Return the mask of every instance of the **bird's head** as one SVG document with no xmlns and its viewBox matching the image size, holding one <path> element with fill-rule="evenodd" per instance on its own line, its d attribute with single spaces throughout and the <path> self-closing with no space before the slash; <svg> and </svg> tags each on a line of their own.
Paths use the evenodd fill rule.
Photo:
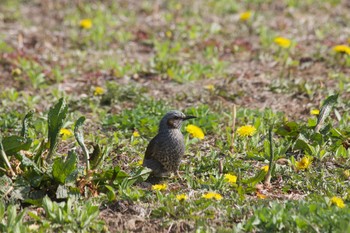
<svg viewBox="0 0 350 233">
<path fill-rule="evenodd" d="M 166 113 L 166 114 L 162 119 L 159 126 L 159 131 L 169 129 L 180 129 L 182 125 L 182 122 L 189 119 L 196 118 L 195 116 L 187 116 L 183 113 L 179 111 L 173 110 Z"/>
</svg>

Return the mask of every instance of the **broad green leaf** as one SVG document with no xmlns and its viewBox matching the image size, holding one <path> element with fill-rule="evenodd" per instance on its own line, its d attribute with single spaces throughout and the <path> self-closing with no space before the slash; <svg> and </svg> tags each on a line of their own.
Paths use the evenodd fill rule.
<svg viewBox="0 0 350 233">
<path fill-rule="evenodd" d="M 344 147 L 343 145 L 340 145 L 337 149 L 335 153 L 335 157 L 340 157 L 347 158 L 347 151 Z"/>
<path fill-rule="evenodd" d="M 300 149 L 305 151 L 310 155 L 312 155 L 314 150 L 313 150 L 311 145 L 310 145 L 305 137 L 300 134 L 296 141 L 295 142 L 293 148 L 296 149 Z"/>
<path fill-rule="evenodd" d="M 68 108 L 63 98 L 61 98 L 58 102 L 57 104 L 50 108 L 48 115 L 48 140 L 50 144 L 49 153 L 47 158 L 50 162 L 53 153 L 56 148 L 59 134 L 60 130 L 61 129 L 67 114 Z"/>
<path fill-rule="evenodd" d="M 136 175 L 133 175 L 128 178 L 129 182 L 128 184 L 131 185 L 137 181 L 141 182 L 147 180 L 147 179 L 151 173 L 152 171 L 151 169 L 144 167 L 140 167 L 135 174 Z"/>
<path fill-rule="evenodd" d="M 248 184 L 252 186 L 254 186 L 258 183 L 264 180 L 267 173 L 265 170 L 261 169 L 255 176 L 249 179 L 245 180 L 242 181 L 242 183 Z"/>
<path fill-rule="evenodd" d="M 44 174 L 39 171 L 38 173 L 37 170 L 33 169 L 30 169 L 24 173 L 23 176 L 30 184 L 31 187 L 38 188 L 40 187 L 44 178 L 46 178 Z"/>
<path fill-rule="evenodd" d="M 113 201 L 117 198 L 116 197 L 115 191 L 113 187 L 109 185 L 105 185 L 105 186 L 107 189 L 107 194 L 106 192 L 109 201 Z"/>
<path fill-rule="evenodd" d="M 21 162 L 21 166 L 28 168 L 33 168 L 35 172 L 39 174 L 42 173 L 42 172 L 38 166 L 30 159 L 26 157 L 23 153 L 18 153 L 16 156 L 17 159 Z"/>
<path fill-rule="evenodd" d="M 331 110 L 333 107 L 337 102 L 338 96 L 338 94 L 334 95 L 332 95 L 327 98 L 324 102 L 317 120 L 317 124 L 315 128 L 315 132 L 319 132 L 319 131 L 323 124 L 325 120 L 330 114 Z"/>
<path fill-rule="evenodd" d="M 12 135 L 13 136 L 5 137 L 3 138 L 2 142 L 4 150 L 6 154 L 6 155 L 10 156 L 20 151 L 21 150 L 27 150 L 30 148 L 32 141 L 32 139 L 25 138 L 20 136 Z"/>
<path fill-rule="evenodd" d="M 270 142 L 268 140 L 264 140 L 264 145 L 263 143 L 264 147 L 264 150 L 265 158 L 269 159 L 271 154 L 270 147 Z"/>
<path fill-rule="evenodd" d="M 67 157 L 65 162 L 62 157 L 55 159 L 54 164 L 53 162 L 52 172 L 53 178 L 57 181 L 62 184 L 64 184 L 68 176 L 74 172 L 76 168 L 77 164 L 77 157 L 75 153 L 71 151 L 70 150 Z"/>
<path fill-rule="evenodd" d="M 96 169 L 103 159 L 105 154 L 107 153 L 105 148 L 104 152 L 98 144 L 94 144 L 93 147 L 93 151 L 90 155 L 90 159 L 89 157 L 91 169 Z"/>
<path fill-rule="evenodd" d="M 83 116 L 76 121 L 74 130 L 74 134 L 76 139 L 78 143 L 81 147 L 83 151 L 86 165 L 86 174 L 90 169 L 89 154 L 84 142 L 84 138 L 83 133 L 81 129 L 82 126 L 85 120 L 85 117 Z"/>
<path fill-rule="evenodd" d="M 28 122 L 33 115 L 34 113 L 34 111 L 32 110 L 28 112 L 24 118 L 22 122 L 22 126 L 21 135 L 22 137 L 26 137 L 27 135 L 28 127 L 28 123 L 30 122 Z"/>
</svg>

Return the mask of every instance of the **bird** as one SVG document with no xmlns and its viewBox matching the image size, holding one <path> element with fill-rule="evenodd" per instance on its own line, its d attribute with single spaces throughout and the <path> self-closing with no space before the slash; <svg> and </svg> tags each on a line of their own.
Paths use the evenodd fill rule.
<svg viewBox="0 0 350 233">
<path fill-rule="evenodd" d="M 144 158 L 143 162 L 143 166 L 151 169 L 152 171 L 151 175 L 155 177 L 167 177 L 173 172 L 179 175 L 178 170 L 181 160 L 184 154 L 185 150 L 184 136 L 181 132 L 181 128 L 183 121 L 191 119 L 196 118 L 195 116 L 187 116 L 180 111 L 173 110 L 166 113 L 161 120 L 159 124 L 158 134 L 150 141 L 147 147 Z"/>
</svg>

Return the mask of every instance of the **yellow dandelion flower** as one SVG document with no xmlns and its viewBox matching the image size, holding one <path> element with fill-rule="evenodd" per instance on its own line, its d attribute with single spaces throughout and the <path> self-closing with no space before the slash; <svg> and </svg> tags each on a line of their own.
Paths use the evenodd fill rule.
<svg viewBox="0 0 350 233">
<path fill-rule="evenodd" d="M 22 74 L 22 70 L 20 68 L 16 68 L 12 70 L 12 75 L 15 76 L 20 76 Z"/>
<path fill-rule="evenodd" d="M 225 174 L 224 177 L 225 181 L 231 184 L 235 184 L 237 181 L 237 176 L 229 174 Z"/>
<path fill-rule="evenodd" d="M 345 170 L 344 169 L 343 174 L 346 178 L 350 178 L 350 170 Z"/>
<path fill-rule="evenodd" d="M 344 200 L 343 202 L 342 198 L 334 196 L 334 197 L 331 198 L 331 203 L 334 204 L 340 208 L 344 208 L 345 207 Z"/>
<path fill-rule="evenodd" d="M 207 85 L 206 86 L 205 84 L 204 89 L 211 91 L 214 91 L 215 90 L 215 86 L 211 84 Z"/>
<path fill-rule="evenodd" d="M 70 129 L 62 128 L 60 131 L 60 135 L 61 135 L 63 140 L 65 140 L 72 136 L 73 135 L 72 131 L 68 130 Z"/>
<path fill-rule="evenodd" d="M 319 115 L 320 111 L 317 109 L 312 109 L 310 112 L 311 115 Z"/>
<path fill-rule="evenodd" d="M 262 167 L 261 166 L 261 170 L 265 171 L 263 172 L 268 172 L 269 167 L 270 166 L 266 165 Z"/>
<path fill-rule="evenodd" d="M 97 86 L 96 88 L 95 86 L 94 92 L 95 97 L 96 96 L 104 94 L 105 92 L 104 88 Z"/>
<path fill-rule="evenodd" d="M 141 166 L 143 164 L 143 160 L 142 159 L 138 161 L 137 164 L 137 165 Z"/>
<path fill-rule="evenodd" d="M 244 125 L 246 126 L 242 126 L 237 129 L 237 134 L 242 137 L 254 136 L 253 135 L 255 134 L 256 130 L 257 129 L 253 126 L 249 125 Z"/>
<path fill-rule="evenodd" d="M 80 20 L 79 24 L 81 28 L 86 29 L 90 29 L 92 26 L 92 20 L 90 19 L 83 19 L 81 20 Z"/>
<path fill-rule="evenodd" d="M 242 21 L 246 21 L 250 19 L 251 18 L 252 12 L 250 11 L 244 11 L 246 12 L 242 12 L 239 17 L 239 20 Z"/>
<path fill-rule="evenodd" d="M 291 45 L 291 40 L 288 39 L 283 37 L 277 37 L 274 39 L 274 43 L 275 43 L 279 46 L 283 48 L 289 48 Z"/>
<path fill-rule="evenodd" d="M 349 55 L 350 55 L 350 47 L 346 45 L 337 45 L 333 47 L 332 50 L 339 53 L 345 53 Z"/>
<path fill-rule="evenodd" d="M 173 34 L 172 31 L 166 31 L 166 33 L 165 33 L 168 38 L 171 38 Z"/>
<path fill-rule="evenodd" d="M 157 185 L 152 185 L 152 190 L 158 191 L 162 191 L 166 189 L 167 187 L 167 185 L 165 184 L 155 184 Z"/>
<path fill-rule="evenodd" d="M 179 3 L 178 2 L 175 6 L 176 11 L 177 10 L 181 10 L 182 9 L 182 5 Z"/>
<path fill-rule="evenodd" d="M 204 133 L 201 128 L 200 128 L 197 126 L 190 124 L 185 127 L 185 128 L 187 132 L 191 134 L 194 138 L 204 139 Z"/>
<path fill-rule="evenodd" d="M 256 192 L 256 194 L 259 200 L 260 199 L 266 199 L 267 196 L 259 192 Z"/>
<path fill-rule="evenodd" d="M 135 130 L 133 133 L 133 137 L 140 137 L 140 136 L 139 132 Z"/>
<path fill-rule="evenodd" d="M 296 168 L 299 170 L 303 170 L 308 169 L 309 165 L 310 167 L 311 161 L 308 157 L 303 157 L 301 160 L 296 162 Z"/>
<path fill-rule="evenodd" d="M 188 196 L 185 194 L 178 194 L 177 196 L 176 194 L 176 199 L 179 201 L 184 201 L 188 199 Z"/>
<path fill-rule="evenodd" d="M 219 200 L 223 199 L 222 195 L 219 194 L 215 192 L 209 192 L 207 193 L 202 195 L 203 198 L 208 199 L 214 199 Z"/>
</svg>

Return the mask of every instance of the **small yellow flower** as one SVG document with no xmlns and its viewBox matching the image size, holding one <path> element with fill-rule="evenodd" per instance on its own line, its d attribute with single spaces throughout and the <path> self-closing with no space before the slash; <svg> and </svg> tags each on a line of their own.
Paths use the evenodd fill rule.
<svg viewBox="0 0 350 233">
<path fill-rule="evenodd" d="M 259 192 L 256 192 L 257 197 L 260 199 L 266 199 L 266 195 L 263 194 Z"/>
<path fill-rule="evenodd" d="M 296 162 L 296 168 L 299 170 L 303 170 L 308 169 L 309 165 L 310 167 L 311 161 L 308 157 L 303 157 L 301 160 Z"/>
<path fill-rule="evenodd" d="M 173 34 L 172 31 L 166 31 L 166 33 L 165 33 L 168 38 L 171 38 Z"/>
<path fill-rule="evenodd" d="M 244 125 L 246 126 L 242 126 L 237 129 L 237 132 L 239 136 L 244 137 L 253 136 L 255 134 L 256 130 L 257 129 L 253 126 L 249 125 Z"/>
<path fill-rule="evenodd" d="M 178 2 L 175 6 L 176 11 L 177 10 L 181 10 L 182 9 L 182 5 L 179 3 Z"/>
<path fill-rule="evenodd" d="M 334 196 L 334 197 L 331 198 L 331 203 L 334 204 L 340 208 L 344 208 L 345 207 L 344 200 L 343 202 L 342 198 Z"/>
<path fill-rule="evenodd" d="M 224 177 L 225 181 L 231 184 L 235 184 L 237 181 L 237 176 L 229 174 L 225 174 Z"/>
<path fill-rule="evenodd" d="M 317 109 L 312 109 L 310 112 L 311 115 L 319 115 L 320 111 Z"/>
<path fill-rule="evenodd" d="M 212 199 L 221 200 L 223 198 L 222 195 L 219 194 L 215 192 L 209 192 L 205 194 L 204 193 L 202 197 L 206 199 Z"/>
<path fill-rule="evenodd" d="M 291 40 L 288 39 L 283 37 L 277 37 L 274 39 L 274 43 L 275 43 L 279 46 L 283 48 L 289 48 L 291 45 Z"/>
<path fill-rule="evenodd" d="M 262 167 L 261 166 L 261 170 L 264 170 L 264 172 L 268 172 L 269 167 L 270 166 L 266 165 Z"/>
<path fill-rule="evenodd" d="M 86 29 L 90 29 L 92 26 L 92 20 L 90 19 L 81 19 L 79 24 L 81 28 Z"/>
<path fill-rule="evenodd" d="M 333 50 L 334 51 L 340 53 L 345 53 L 349 55 L 350 55 L 350 47 L 346 45 L 337 45 L 332 48 Z"/>
<path fill-rule="evenodd" d="M 211 84 L 204 86 L 204 89 L 211 91 L 214 91 L 215 90 L 215 86 Z"/>
<path fill-rule="evenodd" d="M 239 17 L 240 21 L 246 21 L 250 19 L 252 14 L 252 12 L 250 11 L 244 11 L 246 12 L 242 12 Z"/>
<path fill-rule="evenodd" d="M 188 196 L 185 194 L 178 194 L 177 196 L 176 194 L 176 199 L 179 201 L 184 201 L 188 199 Z"/>
<path fill-rule="evenodd" d="M 61 135 L 63 140 L 65 140 L 72 136 L 73 134 L 69 129 L 63 128 L 60 130 L 60 135 Z"/>
<path fill-rule="evenodd" d="M 345 170 L 344 169 L 343 174 L 346 178 L 350 178 L 350 170 Z"/>
<path fill-rule="evenodd" d="M 307 157 L 303 157 L 301 160 L 296 162 L 296 166 L 298 170 L 303 170 L 308 169 L 311 163 L 311 160 Z"/>
<path fill-rule="evenodd" d="M 105 90 L 101 87 L 97 86 L 96 88 L 95 86 L 94 93 L 95 96 L 101 95 L 105 93 Z"/>
<path fill-rule="evenodd" d="M 204 139 L 204 133 L 201 128 L 200 128 L 197 126 L 190 124 L 185 127 L 186 131 L 192 135 L 193 137 L 201 139 Z"/>
<path fill-rule="evenodd" d="M 165 184 L 155 184 L 157 185 L 152 185 L 152 190 L 158 191 L 162 191 L 166 189 L 167 187 L 167 185 Z"/>
<path fill-rule="evenodd" d="M 137 165 L 141 166 L 143 164 L 143 160 L 142 159 L 138 161 L 137 164 Z"/>
<path fill-rule="evenodd" d="M 139 132 L 135 130 L 133 133 L 133 137 L 140 137 L 140 136 Z"/>
<path fill-rule="evenodd" d="M 22 70 L 20 68 L 16 68 L 12 70 L 12 75 L 15 76 L 20 76 L 22 74 Z"/>
</svg>

